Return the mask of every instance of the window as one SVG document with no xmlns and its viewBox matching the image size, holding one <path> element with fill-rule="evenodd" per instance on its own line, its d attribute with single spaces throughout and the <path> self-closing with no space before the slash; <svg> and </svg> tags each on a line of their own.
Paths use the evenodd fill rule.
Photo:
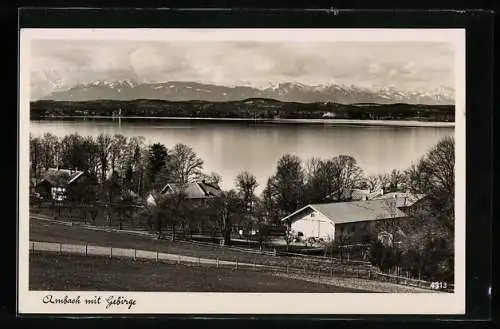
<svg viewBox="0 0 500 329">
<path fill-rule="evenodd" d="M 304 236 L 303 232 L 299 231 L 298 233 L 297 231 L 297 236 L 299 237 L 303 237 Z"/>
</svg>

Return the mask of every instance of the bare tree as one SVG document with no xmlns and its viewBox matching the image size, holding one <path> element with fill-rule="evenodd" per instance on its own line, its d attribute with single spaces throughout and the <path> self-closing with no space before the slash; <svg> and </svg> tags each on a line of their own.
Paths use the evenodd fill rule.
<svg viewBox="0 0 500 329">
<path fill-rule="evenodd" d="M 338 201 L 346 201 L 350 196 L 347 192 L 351 191 L 362 178 L 363 177 L 363 173 L 362 169 L 358 166 L 356 159 L 351 156 L 347 155 L 341 155 L 332 159 L 333 163 L 333 167 L 336 168 L 336 173 L 337 175 L 333 181 L 333 197 Z"/>
<path fill-rule="evenodd" d="M 172 150 L 171 162 L 171 166 L 173 175 L 179 183 L 184 183 L 188 182 L 197 176 L 200 170 L 203 169 L 203 160 L 194 152 L 192 148 L 184 144 L 179 143 L 174 146 Z"/>
<path fill-rule="evenodd" d="M 110 168 L 112 172 L 116 171 L 120 173 L 120 176 L 123 176 L 125 169 L 126 164 L 125 157 L 126 148 L 128 143 L 128 138 L 120 134 L 115 134 L 112 139 L 112 142 L 109 149 L 110 159 Z"/>
<path fill-rule="evenodd" d="M 219 174 L 215 172 L 209 173 L 211 174 L 207 174 L 200 172 L 196 175 L 197 179 L 196 177 L 197 180 L 204 181 L 209 184 L 215 185 L 219 185 L 222 181 L 222 176 Z"/>
<path fill-rule="evenodd" d="M 42 146 L 42 142 L 39 137 L 33 137 L 30 132 L 30 138 L 29 142 L 30 148 L 30 162 L 31 166 L 30 169 L 30 177 L 34 178 L 37 182 L 39 178 L 39 171 L 42 161 L 42 154 L 43 150 Z M 31 181 L 30 179 L 30 183 L 31 185 Z"/>
<path fill-rule="evenodd" d="M 42 165 L 45 170 L 52 167 L 58 167 L 60 164 L 60 142 L 58 137 L 50 133 L 45 133 L 42 140 L 42 148 L 41 159 Z"/>
<path fill-rule="evenodd" d="M 241 220 L 241 216 L 243 205 L 242 200 L 238 196 L 237 192 L 233 190 L 221 193 L 223 194 L 219 197 L 210 199 L 207 209 L 210 215 L 211 221 L 219 228 L 224 240 L 224 244 L 229 245 L 231 244 L 231 232 L 233 225 Z"/>
<path fill-rule="evenodd" d="M 98 155 L 100 171 L 100 182 L 103 184 L 106 180 L 106 176 L 108 171 L 109 165 L 109 149 L 111 146 L 112 140 L 110 135 L 101 133 L 97 138 L 97 143 Z"/>
<path fill-rule="evenodd" d="M 240 194 L 242 195 L 245 202 L 249 202 L 253 200 L 255 191 L 258 185 L 256 178 L 254 175 L 246 171 L 245 171 L 238 174 L 235 180 L 235 184 Z"/>
<path fill-rule="evenodd" d="M 373 192 L 381 188 L 381 183 L 378 175 L 371 175 L 366 178 L 366 181 L 370 192 Z"/>
<path fill-rule="evenodd" d="M 445 137 L 429 150 L 429 151 L 418 163 L 411 166 L 407 173 L 412 191 L 418 193 L 425 193 L 431 202 L 431 212 L 436 216 L 440 217 L 445 222 L 447 227 L 452 231 L 454 227 L 454 214 L 455 164 L 455 156 L 454 149 L 455 145 L 453 137 Z"/>
</svg>

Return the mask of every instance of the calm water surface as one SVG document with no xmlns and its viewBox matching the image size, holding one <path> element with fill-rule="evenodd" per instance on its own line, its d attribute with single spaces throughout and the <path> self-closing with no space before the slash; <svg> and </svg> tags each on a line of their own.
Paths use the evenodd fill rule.
<svg viewBox="0 0 500 329">
<path fill-rule="evenodd" d="M 119 133 L 128 137 L 135 136 L 143 136 L 147 143 L 160 142 L 169 148 L 178 143 L 183 143 L 192 147 L 205 160 L 204 171 L 218 173 L 223 177 L 222 188 L 233 188 L 235 176 L 240 172 L 246 170 L 256 175 L 260 185 L 257 192 L 261 191 L 268 177 L 274 173 L 278 159 L 285 153 L 292 153 L 305 160 L 311 157 L 327 158 L 343 154 L 354 156 L 366 174 L 375 174 L 387 172 L 393 169 L 404 169 L 423 155 L 433 145 L 446 135 L 454 136 L 454 127 L 425 127 L 341 126 L 314 124 L 269 124 L 230 122 L 170 121 L 108 121 L 80 120 L 82 121 L 43 120 L 30 122 L 30 132 L 34 135 L 42 135 L 47 132 L 60 136 L 76 132 L 84 136 L 90 135 L 95 136 L 101 133 Z"/>
</svg>

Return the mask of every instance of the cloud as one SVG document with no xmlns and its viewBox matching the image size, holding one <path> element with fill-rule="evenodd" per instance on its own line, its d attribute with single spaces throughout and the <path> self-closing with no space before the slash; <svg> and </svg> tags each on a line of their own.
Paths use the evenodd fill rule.
<svg viewBox="0 0 500 329">
<path fill-rule="evenodd" d="M 309 84 L 343 83 L 369 87 L 389 84 L 409 88 L 449 86 L 453 84 L 453 50 L 450 44 L 413 42 L 223 42 L 198 41 L 194 42 L 114 41 L 36 40 L 32 46 L 32 86 L 37 85 L 34 89 L 44 90 L 57 82 L 68 88 L 78 83 L 86 83 L 99 79 L 131 79 L 147 82 L 186 80 L 227 85 L 244 84 L 263 88 L 271 83 L 293 81 Z"/>
</svg>

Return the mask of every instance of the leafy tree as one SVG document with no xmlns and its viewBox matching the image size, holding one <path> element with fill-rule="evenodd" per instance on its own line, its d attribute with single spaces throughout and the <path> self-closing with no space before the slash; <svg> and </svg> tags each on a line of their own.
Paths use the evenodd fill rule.
<svg viewBox="0 0 500 329">
<path fill-rule="evenodd" d="M 156 180 L 157 176 L 161 171 L 165 170 L 168 159 L 168 150 L 163 144 L 159 143 L 155 143 L 149 146 L 149 151 L 147 167 L 147 176 L 150 184 L 154 184 Z"/>
<path fill-rule="evenodd" d="M 192 148 L 184 144 L 179 143 L 174 146 L 172 150 L 172 154 L 170 163 L 173 175 L 176 181 L 180 183 L 186 183 L 196 178 L 200 171 L 203 167 L 204 162 L 193 150 Z"/>
</svg>

